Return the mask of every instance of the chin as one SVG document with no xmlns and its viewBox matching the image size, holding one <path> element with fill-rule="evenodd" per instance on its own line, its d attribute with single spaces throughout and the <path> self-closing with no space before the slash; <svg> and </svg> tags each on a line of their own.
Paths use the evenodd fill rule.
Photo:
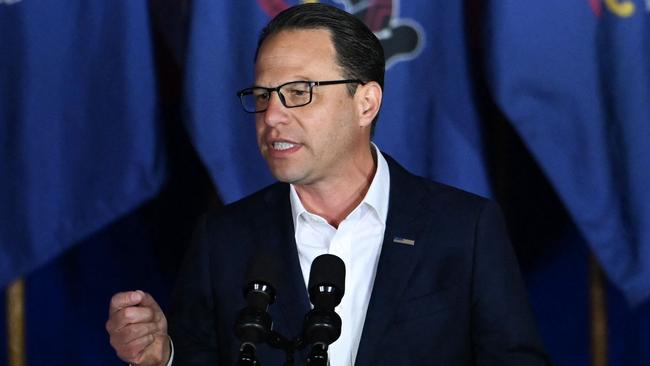
<svg viewBox="0 0 650 366">
<path fill-rule="evenodd" d="M 304 178 L 296 174 L 291 174 L 290 172 L 273 170 L 271 171 L 273 175 L 278 181 L 291 184 L 300 184 L 303 182 Z"/>
<path fill-rule="evenodd" d="M 291 174 L 289 174 L 285 171 L 283 171 L 276 169 L 271 169 L 272 174 L 278 181 L 286 183 L 293 183 L 294 180 Z"/>
<path fill-rule="evenodd" d="M 279 164 L 274 164 L 268 160 L 267 161 L 268 166 L 272 175 L 279 181 L 287 183 L 293 183 L 296 181 L 301 179 L 301 175 L 300 172 L 296 171 L 295 167 L 291 167 L 287 165 L 285 161 Z"/>
</svg>

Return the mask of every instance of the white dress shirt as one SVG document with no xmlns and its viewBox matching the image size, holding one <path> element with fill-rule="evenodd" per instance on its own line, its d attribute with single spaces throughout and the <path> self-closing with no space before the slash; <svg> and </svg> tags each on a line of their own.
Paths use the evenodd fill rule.
<svg viewBox="0 0 650 366">
<path fill-rule="evenodd" d="M 377 158 L 377 170 L 363 201 L 339 224 L 338 229 L 333 227 L 323 218 L 307 211 L 302 204 L 293 185 L 289 189 L 298 255 L 306 287 L 308 285 L 311 262 L 319 255 L 328 253 L 340 257 L 345 264 L 346 271 L 345 284 L 345 293 L 339 306 L 335 309 L 342 320 L 342 329 L 340 338 L 331 345 L 328 351 L 330 366 L 350 366 L 354 364 L 359 345 L 374 281 L 385 229 L 388 206 L 390 180 L 387 162 L 373 143 Z"/>
<path fill-rule="evenodd" d="M 377 158 L 377 170 L 364 199 L 339 225 L 338 230 L 330 225 L 320 216 L 307 212 L 301 202 L 292 184 L 290 188 L 290 198 L 297 246 L 301 268 L 306 288 L 308 285 L 311 262 L 319 255 L 329 253 L 341 258 L 346 266 L 345 293 L 336 311 L 342 319 L 342 329 L 340 338 L 331 345 L 328 350 L 329 364 L 335 366 L 350 366 L 354 364 L 360 341 L 375 276 L 384 234 L 387 214 L 390 183 L 388 165 L 377 147 L 373 144 Z M 170 338 L 171 356 L 166 366 L 172 366 L 174 355 L 174 348 Z"/>
</svg>

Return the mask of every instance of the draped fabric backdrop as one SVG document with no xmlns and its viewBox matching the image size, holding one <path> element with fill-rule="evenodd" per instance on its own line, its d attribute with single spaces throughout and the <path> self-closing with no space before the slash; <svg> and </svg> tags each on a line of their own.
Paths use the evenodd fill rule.
<svg viewBox="0 0 650 366">
<path fill-rule="evenodd" d="M 513 0 L 488 1 L 485 41 L 486 56 L 485 73 L 497 103 L 524 141 L 569 211 L 571 216 L 614 283 L 621 289 L 632 304 L 638 304 L 650 298 L 650 143 L 650 2 L 615 1 L 597 2 L 578 1 L 568 4 L 564 1 L 554 0 L 531 4 Z"/>
<path fill-rule="evenodd" d="M 78 0 L 0 0 L 0 288 L 22 275 L 27 281 L 27 354 L 29 365 L 118 365 L 104 329 L 110 294 L 127 289 L 142 289 L 154 293 L 165 309 L 176 270 L 197 217 L 207 208 L 234 201 L 273 181 L 255 145 L 253 117 L 242 111 L 234 92 L 253 83 L 254 52 L 260 28 L 276 13 L 298 1 L 270 0 L 245 1 L 169 0 L 88 3 Z M 556 365 L 589 365 L 587 256 L 594 252 L 608 276 L 610 365 L 650 364 L 650 355 L 644 346 L 650 334 L 650 144 L 650 0 L 500 1 L 359 0 L 355 1 L 325 1 L 355 14 L 373 30 L 385 47 L 387 60 L 386 91 L 374 142 L 414 172 L 498 200 L 504 208 L 528 284 L 530 296 L 546 346 Z M 0 366 L 7 357 L 3 332 L 0 347 Z"/>
</svg>

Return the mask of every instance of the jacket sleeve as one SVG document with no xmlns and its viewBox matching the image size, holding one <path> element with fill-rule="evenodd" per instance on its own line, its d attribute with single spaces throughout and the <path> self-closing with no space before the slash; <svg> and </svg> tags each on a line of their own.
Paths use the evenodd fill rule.
<svg viewBox="0 0 650 366">
<path fill-rule="evenodd" d="M 215 300 L 213 294 L 210 270 L 210 252 L 209 254 L 206 220 L 202 220 L 195 232 L 194 239 L 186 255 L 172 298 L 172 305 L 169 322 L 169 332 L 174 344 L 175 352 L 172 366 L 219 365 L 217 345 L 217 337 L 215 313 Z"/>
<path fill-rule="evenodd" d="M 531 310 L 516 258 L 507 234 L 501 212 L 496 204 L 487 201 L 480 213 L 475 232 L 475 246 L 473 262 L 471 315 L 472 333 L 472 341 L 474 349 L 475 364 L 485 366 L 490 365 L 509 366 L 546 365 L 550 364 L 544 351 L 536 329 L 534 318 Z"/>
</svg>

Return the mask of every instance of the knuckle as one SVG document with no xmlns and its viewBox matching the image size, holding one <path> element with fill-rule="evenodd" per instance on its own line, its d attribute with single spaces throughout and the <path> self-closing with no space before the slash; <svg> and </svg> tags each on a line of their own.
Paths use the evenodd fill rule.
<svg viewBox="0 0 650 366">
<path fill-rule="evenodd" d="M 150 308 L 140 308 L 140 317 L 144 320 L 149 321 L 153 318 L 153 314 Z"/>
<path fill-rule="evenodd" d="M 153 313 L 152 320 L 156 323 L 160 323 L 164 321 L 164 316 L 162 313 L 162 312 L 157 311 Z"/>
<path fill-rule="evenodd" d="M 135 347 L 131 346 L 126 349 L 125 352 L 128 358 L 132 360 L 136 360 L 140 354 L 142 350 L 140 347 Z"/>
<path fill-rule="evenodd" d="M 116 349 L 116 353 L 120 359 L 121 359 L 127 362 L 131 363 L 134 361 L 133 352 L 131 349 L 125 348 L 121 348 L 123 349 Z"/>
<path fill-rule="evenodd" d="M 136 333 L 135 328 L 137 327 L 133 326 L 126 326 L 128 327 L 124 327 L 121 332 L 123 336 L 129 339 L 133 337 Z"/>
<path fill-rule="evenodd" d="M 126 362 L 131 363 L 135 363 L 135 359 L 134 358 L 130 353 L 124 352 L 118 352 L 117 354 L 119 358 Z"/>
<path fill-rule="evenodd" d="M 114 308 L 118 308 L 121 304 L 122 303 L 123 293 L 116 293 L 116 294 L 112 296 L 110 302 L 110 306 Z"/>
<path fill-rule="evenodd" d="M 127 320 L 132 320 L 137 317 L 138 309 L 134 307 L 128 307 L 123 309 L 122 314 Z"/>
<path fill-rule="evenodd" d="M 111 333 L 113 329 L 113 326 L 111 320 L 109 319 L 105 324 L 105 328 L 108 333 Z"/>
</svg>

